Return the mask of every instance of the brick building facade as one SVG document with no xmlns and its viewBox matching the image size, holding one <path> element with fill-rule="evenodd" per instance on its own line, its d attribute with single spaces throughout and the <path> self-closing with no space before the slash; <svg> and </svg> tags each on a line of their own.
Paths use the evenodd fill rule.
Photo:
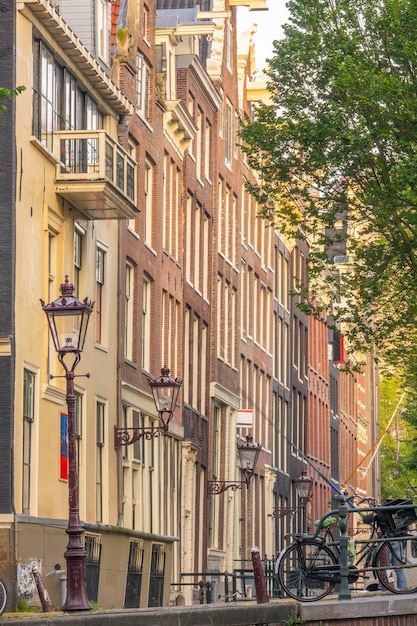
<svg viewBox="0 0 417 626">
<path fill-rule="evenodd" d="M 125 0 L 85 2 L 26 0 L 9 5 L 0 24 L 0 33 L 14 55 L 1 71 L 2 85 L 24 84 L 26 89 L 0 118 L 3 192 L 0 250 L 3 271 L 0 280 L 4 303 L 0 317 L 0 369 L 3 373 L 0 502 L 2 577 L 19 594 L 18 571 L 36 559 L 45 575 L 63 567 L 68 482 L 60 471 L 60 428 L 65 422 L 65 391 L 58 364 L 51 347 L 39 298 L 56 299 L 60 282 L 68 273 L 83 298 L 87 292 L 97 302 L 80 368 L 91 376 L 76 379 L 77 441 L 81 517 L 86 535 L 89 598 L 106 607 L 162 606 L 179 601 L 196 602 L 200 572 L 212 583 L 215 597 L 225 598 L 221 573 L 248 566 L 251 546 L 271 556 L 282 547 L 285 530 L 300 528 L 325 505 L 330 488 L 314 471 L 314 464 L 328 476 L 342 480 L 377 436 L 377 375 L 372 363 L 364 377 L 348 378 L 329 354 L 329 330 L 326 323 L 307 319 L 290 293 L 306 277 L 307 243 L 286 241 L 257 217 L 258 207 L 244 185 L 255 178 L 238 145 L 239 124 L 250 119 L 255 102 L 268 97 L 264 81 L 255 72 L 253 32 L 238 33 L 239 7 L 266 10 L 264 0 Z M 162 433 L 149 385 L 164 365 L 184 383 L 167 433 Z M 263 447 L 248 489 L 238 464 L 237 445 L 249 435 Z M 294 481 L 305 469 L 314 480 L 313 505 L 299 510 Z M 144 433 L 134 444 L 120 445 L 114 428 Z M 59 577 L 50 575 L 46 583 L 54 605 L 61 605 Z M 376 475 L 357 486 L 376 492 Z M 239 420 L 241 411 L 252 417 L 245 424 Z M 217 494 L 209 485 L 223 486 Z"/>
</svg>

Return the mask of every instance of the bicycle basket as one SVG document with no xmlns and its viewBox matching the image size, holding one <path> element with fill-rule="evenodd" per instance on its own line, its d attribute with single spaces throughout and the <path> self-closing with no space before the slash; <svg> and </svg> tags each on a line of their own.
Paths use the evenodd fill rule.
<svg viewBox="0 0 417 626">
<path fill-rule="evenodd" d="M 402 531 L 412 524 L 417 521 L 417 516 L 414 508 L 401 508 L 405 505 L 411 505 L 413 500 L 395 499 L 384 501 L 383 505 L 386 506 L 399 507 L 390 511 L 377 511 L 377 518 L 378 524 L 384 534 L 389 535 L 401 534 Z"/>
</svg>

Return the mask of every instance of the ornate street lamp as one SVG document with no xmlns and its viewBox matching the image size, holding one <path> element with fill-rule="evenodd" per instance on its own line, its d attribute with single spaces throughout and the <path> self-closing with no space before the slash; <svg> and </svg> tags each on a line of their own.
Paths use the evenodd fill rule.
<svg viewBox="0 0 417 626">
<path fill-rule="evenodd" d="M 257 462 L 262 446 L 253 442 L 253 438 L 252 435 L 247 435 L 245 442 L 239 441 L 237 443 L 237 448 L 239 456 L 239 466 L 244 478 L 242 481 L 208 481 L 208 495 L 218 495 L 229 489 L 236 491 L 243 488 L 244 484 L 249 490 L 250 481 L 256 467 Z"/>
<path fill-rule="evenodd" d="M 130 445 L 143 438 L 149 440 L 160 435 L 163 432 L 167 432 L 176 406 L 178 394 L 182 384 L 182 380 L 170 377 L 170 371 L 166 366 L 161 369 L 161 376 L 156 379 L 149 379 L 148 381 L 151 388 L 158 416 L 163 425 L 156 428 L 141 428 L 137 427 L 129 428 L 121 428 L 115 425 L 114 432 L 115 436 L 114 445 L 117 448 L 123 445 Z"/>
<path fill-rule="evenodd" d="M 80 360 L 80 355 L 84 346 L 89 318 L 93 310 L 94 302 L 86 298 L 83 303 L 74 296 L 74 286 L 65 276 L 65 283 L 60 286 L 61 297 L 48 304 L 41 300 L 42 308 L 46 314 L 50 331 L 59 360 L 65 371 L 66 387 L 66 398 L 68 413 L 68 468 L 69 514 L 67 532 L 69 539 L 65 554 L 67 569 L 67 591 L 66 598 L 62 611 L 79 611 L 92 609 L 87 597 L 85 572 L 86 552 L 81 539 L 83 532 L 80 522 L 79 513 L 79 486 L 77 469 L 75 419 L 74 413 L 75 401 L 74 381 L 75 375 L 74 371 Z"/>
<path fill-rule="evenodd" d="M 271 514 L 267 516 L 278 519 L 290 514 L 293 515 L 305 509 L 307 502 L 311 500 L 313 487 L 313 479 L 307 475 L 307 471 L 303 470 L 300 476 L 292 481 L 295 485 L 299 506 L 287 508 L 275 508 Z"/>
<path fill-rule="evenodd" d="M 151 388 L 159 418 L 162 422 L 164 431 L 168 431 L 169 423 L 172 419 L 175 408 L 180 387 L 182 386 L 182 381 L 169 376 L 170 371 L 166 366 L 161 369 L 161 376 L 158 378 L 153 380 L 149 380 L 149 384 Z"/>
<path fill-rule="evenodd" d="M 307 471 L 304 469 L 302 472 L 301 476 L 293 480 L 293 482 L 295 485 L 298 498 L 300 505 L 305 506 L 312 496 L 313 483 L 313 479 L 307 475 Z"/>
</svg>

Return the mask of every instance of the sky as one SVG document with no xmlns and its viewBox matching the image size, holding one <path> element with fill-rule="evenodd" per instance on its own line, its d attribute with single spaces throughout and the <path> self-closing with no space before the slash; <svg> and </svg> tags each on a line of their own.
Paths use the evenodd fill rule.
<svg viewBox="0 0 417 626">
<path fill-rule="evenodd" d="M 275 39 L 279 39 L 282 35 L 281 25 L 287 21 L 288 17 L 288 11 L 286 7 L 286 0 L 266 0 L 269 11 L 251 11 L 244 7 L 238 7 L 237 24 L 239 33 L 249 29 L 255 23 L 259 24 L 255 38 L 255 47 L 256 63 L 257 67 L 263 66 L 266 58 L 272 56 L 273 47 L 272 43 Z"/>
</svg>

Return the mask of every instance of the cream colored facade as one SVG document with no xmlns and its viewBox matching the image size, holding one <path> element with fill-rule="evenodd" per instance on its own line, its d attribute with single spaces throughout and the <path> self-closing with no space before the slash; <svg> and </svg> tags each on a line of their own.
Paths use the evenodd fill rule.
<svg viewBox="0 0 417 626">
<path fill-rule="evenodd" d="M 56 357 L 40 301 L 50 302 L 59 296 L 59 288 L 66 275 L 78 286 L 76 294 L 81 300 L 87 296 L 96 302 L 91 318 L 86 343 L 75 381 L 77 419 L 80 516 L 88 535 L 99 541 L 102 552 L 99 601 L 106 606 L 123 606 L 130 545 L 135 540 L 143 551 L 143 588 L 147 592 L 153 541 L 169 543 L 164 556 L 169 569 L 172 538 L 158 538 L 163 531 L 160 523 L 154 525 L 154 535 L 145 524 L 139 524 L 142 532 L 114 530 L 120 523 L 118 458 L 114 449 L 114 428 L 120 408 L 119 348 L 121 279 L 119 257 L 119 218 L 133 218 L 137 213 L 134 196 L 113 184 L 103 183 L 101 173 L 108 146 L 133 169 L 136 164 L 118 143 L 118 116 L 132 113 L 131 105 L 48 2 L 17 2 L 17 83 L 28 86 L 17 103 L 17 148 L 19 163 L 19 189 L 16 205 L 17 270 L 16 275 L 16 361 L 14 459 L 14 485 L 16 517 L 8 516 L 5 524 L 14 521 L 17 540 L 13 546 L 15 563 L 40 559 L 44 577 L 58 565 L 65 570 L 63 555 L 67 538 L 64 532 L 68 513 L 68 483 L 60 468 L 60 420 L 67 412 L 64 373 Z M 40 72 L 50 63 L 42 104 L 55 115 L 54 103 L 47 102 L 49 96 L 55 98 L 63 87 L 52 67 L 55 63 L 61 70 L 60 80 L 76 82 L 81 94 L 97 104 L 96 114 L 103 120 L 96 132 L 70 130 L 63 135 L 67 142 L 59 143 L 59 133 L 52 133 L 52 126 L 35 134 L 32 117 L 34 92 L 38 89 L 34 51 L 38 45 L 45 51 Z M 82 171 L 79 163 L 68 173 L 63 166 L 62 147 L 85 149 L 85 136 L 92 137 L 93 151 L 98 147 L 99 157 L 88 153 L 90 171 Z M 62 592 L 58 575 L 48 577 L 48 589 L 54 605 L 60 606 Z M 156 412 L 148 392 L 145 402 L 149 415 Z M 149 487 L 145 481 L 139 499 L 149 499 Z M 25 417 L 24 399 L 29 393 L 30 415 Z M 72 114 L 89 115 L 77 100 L 70 105 L 83 109 Z M 163 451 L 157 448 L 155 461 L 160 465 Z"/>
</svg>

